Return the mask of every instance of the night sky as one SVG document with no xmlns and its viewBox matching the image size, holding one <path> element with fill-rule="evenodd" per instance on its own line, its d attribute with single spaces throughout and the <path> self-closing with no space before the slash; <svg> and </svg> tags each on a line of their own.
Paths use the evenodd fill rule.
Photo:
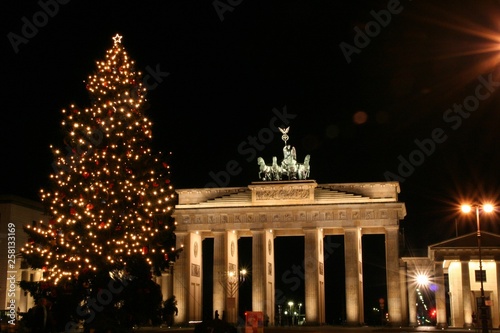
<svg viewBox="0 0 500 333">
<path fill-rule="evenodd" d="M 1 2 L 3 78 L 1 113 L 2 172 L 0 194 L 14 194 L 37 200 L 37 192 L 46 186 L 52 160 L 49 145 L 63 145 L 60 131 L 61 111 L 72 103 L 85 107 L 90 105 L 84 81 L 96 69 L 94 61 L 103 59 L 116 33 L 123 35 L 122 42 L 139 69 L 147 76 L 149 109 L 145 112 L 153 123 L 153 144 L 155 149 L 172 153 L 173 183 L 176 188 L 215 186 L 245 186 L 257 180 L 258 169 L 256 157 L 261 156 L 270 163 L 272 156 L 281 156 L 283 144 L 275 126 L 290 126 L 289 143 L 296 147 L 299 161 L 311 154 L 311 178 L 320 183 L 369 182 L 399 180 L 401 184 L 400 200 L 406 203 L 408 214 L 401 223 L 407 251 L 415 253 L 428 245 L 475 230 L 474 221 L 457 215 L 456 204 L 466 199 L 499 201 L 499 171 L 500 67 L 500 1 L 409 0 L 397 1 L 308 0 L 272 1 L 237 0 L 195 1 L 146 1 L 140 2 L 43 0 Z M 367 276 L 373 276 L 367 295 L 376 301 L 383 264 L 367 255 L 365 262 Z M 330 275 L 336 286 L 332 293 L 342 289 L 335 270 L 343 258 L 332 255 Z M 496 219 L 483 218 L 483 229 L 499 233 L 500 225 Z M 229 161 L 236 161 L 239 167 L 230 177 L 223 177 Z M 365 239 L 368 248 L 380 248 L 381 239 Z M 302 258 L 283 263 L 278 277 Z M 331 306 L 326 316 L 333 321 L 340 310 Z M 289 284 L 279 287 L 293 295 Z"/>
</svg>

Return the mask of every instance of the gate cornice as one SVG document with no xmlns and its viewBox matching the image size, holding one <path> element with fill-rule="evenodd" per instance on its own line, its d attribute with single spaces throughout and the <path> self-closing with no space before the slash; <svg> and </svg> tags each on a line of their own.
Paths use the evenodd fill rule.
<svg viewBox="0 0 500 333">
<path fill-rule="evenodd" d="M 368 228 L 397 225 L 403 216 L 404 204 L 399 203 L 377 204 L 349 205 L 344 204 L 335 206 L 315 206 L 311 205 L 295 207 L 281 206 L 263 210 L 256 207 L 241 209 L 236 208 L 202 209 L 187 209 L 175 212 L 174 216 L 177 222 L 176 230 L 180 231 L 189 230 L 209 230 L 214 229 L 237 230 L 256 228 L 271 229 L 279 229 L 283 228 L 294 229 L 308 227 L 333 228 L 337 227 L 341 228 L 356 227 Z"/>
<path fill-rule="evenodd" d="M 397 182 L 376 183 L 318 184 L 312 180 L 305 181 L 265 182 L 254 182 L 246 188 L 194 189 L 178 190 L 179 202 L 174 211 L 178 231 L 196 231 L 208 233 L 214 229 L 249 231 L 256 228 L 279 230 L 286 230 L 290 234 L 301 234 L 304 228 L 323 228 L 333 233 L 341 233 L 342 228 L 357 227 L 376 230 L 382 232 L 384 227 L 397 226 L 406 214 L 405 204 L 398 201 L 399 186 Z"/>
</svg>

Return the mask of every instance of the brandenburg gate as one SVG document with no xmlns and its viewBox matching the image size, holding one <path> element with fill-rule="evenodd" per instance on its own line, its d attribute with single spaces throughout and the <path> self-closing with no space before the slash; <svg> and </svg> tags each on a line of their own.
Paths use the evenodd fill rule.
<svg viewBox="0 0 500 333">
<path fill-rule="evenodd" d="M 346 316 L 348 324 L 357 325 L 364 323 L 363 304 L 363 282 L 361 237 L 367 234 L 384 234 L 387 277 L 387 305 L 392 323 L 405 322 L 406 310 L 402 308 L 401 300 L 398 229 L 399 222 L 406 214 L 404 203 L 398 201 L 399 186 L 398 182 L 323 184 L 318 184 L 313 180 L 295 180 L 276 182 L 255 182 L 247 187 L 178 190 L 179 200 L 175 210 L 177 245 L 184 247 L 174 266 L 174 294 L 177 298 L 179 311 L 177 322 L 185 322 L 202 319 L 202 251 L 201 243 L 204 238 L 214 238 L 213 309 L 228 314 L 237 312 L 237 299 L 229 305 L 226 289 L 220 284 L 220 274 L 226 272 L 238 273 L 238 237 L 252 237 L 252 311 L 264 311 L 272 324 L 275 317 L 275 303 L 274 238 L 286 236 L 304 236 L 305 302 L 306 324 L 325 324 L 325 287 L 323 241 L 324 235 L 343 235 L 345 244 Z M 230 311 L 230 306 L 236 307 L 235 311 Z"/>
<path fill-rule="evenodd" d="M 178 201 L 173 214 L 176 221 L 176 246 L 184 248 L 174 265 L 173 291 L 178 303 L 178 324 L 202 320 L 203 289 L 202 241 L 206 238 L 213 238 L 213 309 L 225 314 L 228 322 L 236 322 L 238 311 L 238 293 L 227 286 L 229 277 L 238 275 L 238 238 L 243 237 L 252 237 L 252 311 L 262 311 L 269 319 L 271 326 L 275 319 L 275 270 L 274 241 L 275 237 L 300 236 L 305 237 L 304 248 L 305 317 L 307 325 L 325 324 L 325 297 L 340 297 L 345 298 L 346 319 L 348 325 L 364 324 L 362 253 L 362 236 L 370 234 L 385 234 L 385 249 L 387 296 L 386 304 L 392 324 L 407 322 L 406 305 L 400 300 L 405 288 L 401 289 L 399 253 L 399 222 L 406 216 L 405 204 L 398 201 L 399 182 L 335 183 L 319 184 L 314 180 L 306 179 L 309 173 L 309 155 L 304 160 L 304 164 L 297 163 L 295 149 L 286 144 L 286 130 L 281 129 L 285 143 L 284 158 L 279 167 L 273 157 L 273 165 L 266 166 L 260 159 L 260 180 L 243 187 L 177 189 Z M 345 297 L 335 295 L 325 295 L 325 285 L 329 279 L 324 274 L 324 237 L 328 235 L 344 235 L 345 253 Z"/>
</svg>

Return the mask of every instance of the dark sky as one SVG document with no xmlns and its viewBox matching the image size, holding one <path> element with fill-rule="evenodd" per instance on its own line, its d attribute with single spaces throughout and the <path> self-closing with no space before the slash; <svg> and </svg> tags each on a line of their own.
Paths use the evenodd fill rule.
<svg viewBox="0 0 500 333">
<path fill-rule="evenodd" d="M 60 130 L 61 110 L 74 103 L 86 108 L 90 102 L 83 82 L 112 45 L 112 36 L 120 32 L 128 52 L 145 75 L 156 71 L 158 80 L 150 80 L 148 117 L 154 122 L 154 145 L 157 150 L 173 152 L 173 180 L 176 188 L 203 187 L 214 180 L 211 175 L 219 175 L 219 185 L 244 186 L 257 179 L 258 167 L 255 156 L 263 157 L 268 161 L 282 150 L 281 132 L 266 138 L 277 114 L 288 115 L 275 124 L 290 126 L 290 143 L 296 147 L 299 159 L 311 154 L 311 178 L 321 183 L 386 181 L 397 179 L 401 181 L 401 200 L 406 203 L 408 215 L 401 223 L 409 249 L 425 248 L 429 244 L 474 230 L 474 221 L 457 216 L 455 206 L 462 199 L 470 198 L 498 200 L 500 180 L 498 151 L 500 110 L 499 83 L 500 2 L 492 0 L 478 1 L 433 1 L 429 0 L 379 1 L 327 0 L 254 1 L 83 1 L 2 1 L 2 101 L 1 121 L 2 171 L 0 193 L 37 198 L 37 192 L 46 185 L 52 162 L 49 144 L 62 145 Z M 226 179 L 220 178 L 228 162 L 238 162 L 238 172 Z M 484 218 L 483 229 L 498 232 L 500 223 Z M 258 150 L 254 156 L 249 149 L 251 138 L 260 136 Z"/>
</svg>

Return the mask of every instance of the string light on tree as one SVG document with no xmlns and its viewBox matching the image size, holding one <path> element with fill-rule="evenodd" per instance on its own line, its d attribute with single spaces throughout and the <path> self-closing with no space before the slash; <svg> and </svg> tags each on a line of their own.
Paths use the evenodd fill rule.
<svg viewBox="0 0 500 333">
<path fill-rule="evenodd" d="M 131 269 L 131 261 L 144 260 L 156 274 L 169 267 L 177 252 L 173 247 L 175 225 L 171 218 L 172 207 L 176 198 L 170 179 L 170 155 L 152 152 L 152 123 L 144 113 L 146 90 L 142 83 L 142 73 L 136 70 L 134 61 L 130 59 L 122 43 L 122 37 L 118 34 L 113 37 L 113 47 L 105 53 L 105 59 L 96 62 L 96 71 L 86 79 L 86 88 L 90 95 L 91 103 L 89 107 L 83 108 L 73 105 L 62 111 L 63 119 L 61 124 L 64 134 L 64 148 L 51 146 L 54 157 L 56 171 L 50 175 L 51 188 L 41 190 L 41 199 L 48 208 L 52 217 L 50 224 L 24 228 L 33 242 L 28 242 L 23 249 L 23 255 L 34 268 L 46 267 L 45 280 L 57 283 L 63 280 L 77 279 L 82 273 L 105 271 L 117 274 L 121 271 Z"/>
</svg>

